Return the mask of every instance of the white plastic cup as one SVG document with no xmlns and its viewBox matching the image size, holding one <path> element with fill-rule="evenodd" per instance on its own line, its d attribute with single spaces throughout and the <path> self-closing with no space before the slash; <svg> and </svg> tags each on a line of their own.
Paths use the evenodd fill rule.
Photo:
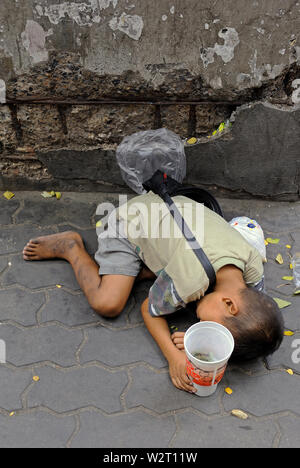
<svg viewBox="0 0 300 468">
<path fill-rule="evenodd" d="M 210 321 L 204 321 L 195 324 L 188 329 L 184 337 L 184 347 L 187 358 L 187 373 L 192 379 L 194 387 L 197 389 L 196 395 L 201 396 L 207 396 L 211 395 L 216 391 L 217 387 L 223 376 L 229 359 L 234 349 L 234 340 L 232 335 L 228 329 L 220 324 Z M 209 362 L 205 360 L 197 359 L 193 354 L 198 353 L 210 356 Z"/>
</svg>

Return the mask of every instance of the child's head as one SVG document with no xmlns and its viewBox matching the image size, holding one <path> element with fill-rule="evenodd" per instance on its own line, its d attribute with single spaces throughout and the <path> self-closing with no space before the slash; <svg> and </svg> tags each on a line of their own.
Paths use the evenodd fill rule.
<svg viewBox="0 0 300 468">
<path fill-rule="evenodd" d="M 230 330 L 235 340 L 235 347 L 231 359 L 233 361 L 243 361 L 253 359 L 271 354 L 279 347 L 283 338 L 283 320 L 282 315 L 275 301 L 267 295 L 254 289 L 246 287 L 240 290 L 237 294 L 230 298 L 218 293 L 212 293 L 206 296 L 203 301 L 200 301 L 197 307 L 197 315 L 200 320 L 211 320 L 220 323 Z"/>
</svg>

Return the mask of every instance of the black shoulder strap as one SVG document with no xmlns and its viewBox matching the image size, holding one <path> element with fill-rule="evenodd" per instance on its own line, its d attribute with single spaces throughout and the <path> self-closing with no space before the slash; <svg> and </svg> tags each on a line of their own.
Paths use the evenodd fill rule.
<svg viewBox="0 0 300 468">
<path fill-rule="evenodd" d="M 202 265 L 209 279 L 209 287 L 208 292 L 212 292 L 216 282 L 216 277 L 214 269 L 206 255 L 193 234 L 189 228 L 169 194 L 168 186 L 170 183 L 168 178 L 160 171 L 156 171 L 152 178 L 143 184 L 146 190 L 151 190 L 162 198 L 166 204 L 170 212 L 183 234 L 186 239 L 190 244 L 195 254 Z"/>
</svg>

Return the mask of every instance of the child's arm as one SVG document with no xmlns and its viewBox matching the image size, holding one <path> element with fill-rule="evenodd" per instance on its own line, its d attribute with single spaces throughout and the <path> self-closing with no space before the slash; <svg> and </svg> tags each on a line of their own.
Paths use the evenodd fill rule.
<svg viewBox="0 0 300 468">
<path fill-rule="evenodd" d="M 196 391 L 186 372 L 186 359 L 185 354 L 178 350 L 172 341 L 171 336 L 167 322 L 163 317 L 152 317 L 148 311 L 148 297 L 143 303 L 141 309 L 142 314 L 146 327 L 158 345 L 169 364 L 169 371 L 172 382 L 177 388 L 193 393 Z"/>
</svg>

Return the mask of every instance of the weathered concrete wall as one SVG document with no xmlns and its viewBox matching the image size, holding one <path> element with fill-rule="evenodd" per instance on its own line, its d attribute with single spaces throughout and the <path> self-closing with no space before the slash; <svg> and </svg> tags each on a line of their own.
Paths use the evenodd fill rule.
<svg viewBox="0 0 300 468">
<path fill-rule="evenodd" d="M 259 1 L 231 0 L 162 0 L 158 1 L 110 0 L 0 0 L 0 188 L 49 188 L 92 190 L 117 190 L 122 184 L 114 158 L 114 150 L 125 135 L 141 130 L 166 126 L 185 138 L 193 136 L 198 138 L 197 144 L 187 149 L 189 181 L 229 193 L 295 199 L 299 192 L 299 155 L 300 53 L 300 0 L 263 0 Z M 233 125 L 228 131 L 209 138 L 218 125 L 230 117 Z M 265 102 L 272 106 L 254 105 L 246 110 L 241 104 Z"/>
</svg>

